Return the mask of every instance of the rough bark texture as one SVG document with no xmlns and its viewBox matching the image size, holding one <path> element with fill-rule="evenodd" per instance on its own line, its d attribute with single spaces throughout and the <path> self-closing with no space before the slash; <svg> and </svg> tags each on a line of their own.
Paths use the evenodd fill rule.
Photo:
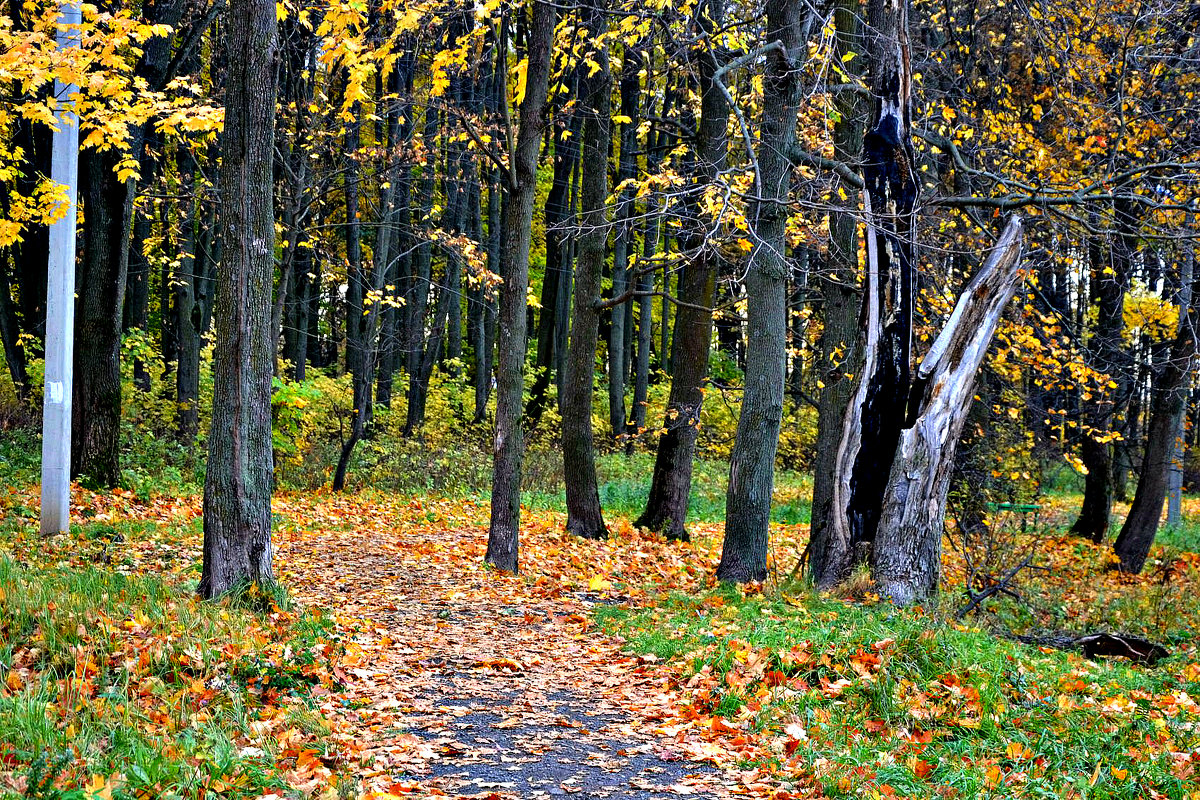
<svg viewBox="0 0 1200 800">
<path fill-rule="evenodd" d="M 1181 313 L 1177 335 L 1171 346 L 1166 362 L 1154 382 L 1152 408 L 1145 451 L 1134 500 L 1114 547 L 1121 572 L 1137 574 L 1142 570 L 1159 528 L 1170 475 L 1184 416 L 1189 383 L 1194 371 L 1196 352 L 1196 313 L 1189 309 L 1191 292 L 1187 291 L 1181 299 Z"/>
<path fill-rule="evenodd" d="M 1122 312 L 1132 253 L 1136 245 L 1131 232 L 1132 222 L 1128 209 L 1117 209 L 1117 222 L 1123 233 L 1115 237 L 1106 260 L 1097 241 L 1090 242 L 1090 294 L 1097 311 L 1096 326 L 1086 345 L 1089 365 L 1120 383 L 1127 383 L 1120 368 L 1124 360 L 1121 353 L 1124 320 Z M 1112 446 L 1107 440 L 1107 434 L 1124 405 L 1126 392 L 1119 388 L 1114 395 L 1092 403 L 1084 415 L 1085 431 L 1079 455 L 1087 470 L 1084 497 L 1079 516 L 1072 527 L 1072 532 L 1101 543 L 1108 533 L 1114 494 Z"/>
<path fill-rule="evenodd" d="M 863 138 L 864 216 L 866 224 L 867 278 L 863 302 L 863 357 L 852 400 L 847 408 L 834 466 L 831 497 L 819 531 L 821 582 L 828 585 L 848 576 L 855 563 L 867 560 L 879 525 L 885 488 L 907 413 L 911 363 L 912 320 L 915 285 L 913 211 L 916 198 L 910 116 L 911 94 L 907 0 L 869 0 L 867 38 L 873 100 L 872 123 Z"/>
<path fill-rule="evenodd" d="M 953 314 L 918 369 L 912 397 L 911 422 L 902 432 L 884 494 L 880 520 L 872 551 L 872 573 L 880 593 L 897 604 L 910 604 L 935 594 L 938 585 L 946 499 L 953 470 L 955 449 L 974 395 L 975 379 L 1005 308 L 1019 284 L 1022 225 L 1019 217 L 1011 220 L 985 264 L 960 295 Z"/>
<path fill-rule="evenodd" d="M 748 219 L 754 245 L 747 271 L 747 351 L 744 394 L 730 466 L 722 556 L 716 573 L 719 580 L 737 582 L 762 581 L 766 576 L 770 510 L 773 490 L 774 465 L 782 416 L 786 354 L 786 226 L 792 171 L 787 156 L 794 144 L 801 91 L 800 77 L 807 46 L 807 6 L 799 0 L 768 0 L 765 5 L 767 41 L 777 41 L 783 46 L 768 55 L 763 94 L 774 99 L 764 106 L 758 151 L 757 199 Z"/>
<path fill-rule="evenodd" d="M 208 599 L 248 582 L 272 583 L 271 504 L 273 458 L 271 432 L 271 382 L 274 365 L 271 330 L 274 234 L 272 169 L 276 68 L 276 7 L 272 0 L 243 0 L 230 4 L 224 14 L 224 44 L 228 59 L 225 120 L 220 177 L 222 258 L 218 270 L 213 417 L 208 443 L 208 463 L 205 483 L 203 573 L 197 592 Z"/>
<path fill-rule="evenodd" d="M 672 381 L 664 422 L 665 433 L 658 440 L 655 464 L 645 510 L 633 524 L 665 533 L 668 539 L 688 541 L 685 524 L 712 338 L 714 301 L 719 258 L 718 250 L 705 240 L 710 220 L 700 213 L 700 198 L 726 164 L 729 103 L 714 76 L 719 67 L 711 45 L 697 55 L 701 97 L 701 113 L 696 144 L 697 158 L 689 208 L 691 230 L 684 243 L 692 255 L 684 263 L 678 286 L 679 298 L 683 302 L 677 312 L 672 340 Z M 721 0 L 710 1 L 700 19 L 706 33 L 721 26 L 724 10 Z"/>
<path fill-rule="evenodd" d="M 827 271 L 820 280 L 822 330 L 818 371 L 822 385 L 818 397 L 818 426 L 815 453 L 811 537 L 808 553 L 808 576 L 817 586 L 828 586 L 843 578 L 830 565 L 846 563 L 845 554 L 831 552 L 830 529 L 836 459 L 846 417 L 845 411 L 853 393 L 854 382 L 845 376 L 857 370 L 859 294 L 856 290 L 858 266 L 858 216 L 850 209 L 836 209 L 829 213 L 830 240 Z M 839 92 L 835 100 L 840 117 L 834 124 L 835 161 L 852 164 L 861 152 L 865 125 L 863 100 L 855 90 Z M 862 43 L 859 0 L 840 0 L 835 8 L 836 50 L 839 60 L 847 53 L 862 53 Z M 844 62 L 848 70 L 858 74 L 863 59 L 852 58 Z M 843 191 L 857 205 L 857 192 L 843 181 Z"/>
<path fill-rule="evenodd" d="M 199 395 L 201 332 L 200 308 L 197 299 L 196 253 L 199 204 L 193 197 L 197 165 L 191 151 L 185 147 L 178 154 L 181 192 L 183 199 L 179 206 L 181 233 L 179 244 L 179 264 L 174 282 L 177 348 L 176 391 L 178 435 L 181 441 L 190 442 L 199 432 Z"/>
<path fill-rule="evenodd" d="M 131 219 L 133 187 L 131 180 L 120 180 L 114 170 L 119 157 L 115 152 L 100 153 L 85 151 L 80 159 L 81 191 L 84 201 L 84 242 L 76 300 L 72 432 L 72 476 L 83 476 L 100 485 L 116 486 L 120 476 L 119 456 L 121 400 L 120 351 L 123 303 L 128 256 L 127 222 Z"/>
<path fill-rule="evenodd" d="M 593 50 L 592 57 L 600 67 L 582 79 L 584 129 L 582 142 L 581 217 L 571 327 L 561 400 L 563 457 L 568 531 L 584 538 L 595 539 L 607 536 L 599 499 L 592 425 L 592 403 L 600 312 L 598 308 L 610 221 L 606 203 L 608 192 L 608 154 L 611 142 L 610 71 L 607 51 Z M 604 18 L 599 12 L 593 12 L 588 23 L 593 37 L 599 34 Z"/>
<path fill-rule="evenodd" d="M 507 572 L 518 571 L 520 508 L 520 491 L 523 445 L 521 426 L 527 320 L 527 293 L 531 225 L 536 189 L 537 157 L 543 130 L 550 66 L 550 52 L 558 10 L 551 4 L 535 3 L 527 36 L 527 64 L 526 93 L 519 110 L 519 128 L 511 153 L 507 200 L 504 208 L 500 275 L 503 281 L 500 293 L 497 344 L 497 401 L 492 494 L 488 546 L 485 561 Z"/>
</svg>

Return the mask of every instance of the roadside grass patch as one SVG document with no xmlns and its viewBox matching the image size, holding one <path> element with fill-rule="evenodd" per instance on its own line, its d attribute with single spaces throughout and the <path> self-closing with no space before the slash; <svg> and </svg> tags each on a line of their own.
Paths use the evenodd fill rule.
<svg viewBox="0 0 1200 800">
<path fill-rule="evenodd" d="M 751 736 L 758 744 L 751 764 L 788 780 L 816 782 L 829 796 L 1187 798 L 1200 789 L 1195 764 L 1200 747 L 1200 665 L 1194 645 L 1151 670 L 1120 661 L 1089 661 L 1075 654 L 1024 646 L 948 620 L 941 609 L 898 610 L 885 604 L 850 604 L 809 593 L 745 596 L 736 589 L 718 588 L 696 596 L 670 594 L 651 609 L 598 608 L 597 621 L 605 631 L 625 637 L 628 651 L 666 661 L 703 727 L 732 736 Z"/>
<path fill-rule="evenodd" d="M 283 594 L 248 592 L 213 603 L 196 598 L 190 570 L 137 575 L 124 557 L 113 558 L 113 567 L 89 556 L 144 545 L 154 526 L 141 522 L 82 524 L 73 535 L 23 547 L 11 536 L 3 537 L 15 556 L 0 556 L 0 796 L 75 799 L 98 797 L 191 798 L 201 796 L 248 798 L 289 791 L 304 764 L 323 766 L 319 758 L 334 759 L 326 726 L 314 722 L 320 700 L 336 683 L 330 671 L 341 650 L 331 621 L 318 612 L 288 608 Z M 170 532 L 167 540 L 195 535 L 190 523 Z"/>
</svg>

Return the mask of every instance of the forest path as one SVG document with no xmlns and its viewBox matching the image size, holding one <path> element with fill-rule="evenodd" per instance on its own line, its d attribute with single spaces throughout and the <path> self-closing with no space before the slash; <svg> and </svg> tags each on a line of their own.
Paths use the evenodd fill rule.
<svg viewBox="0 0 1200 800">
<path fill-rule="evenodd" d="M 595 798 L 725 797 L 732 779 L 703 760 L 714 758 L 709 744 L 679 723 L 679 700 L 663 670 L 621 652 L 623 643 L 592 628 L 593 604 L 612 600 L 585 589 L 564 590 L 543 573 L 513 578 L 482 566 L 486 532 L 442 519 L 436 524 L 398 524 L 372 506 L 350 507 L 338 499 L 315 504 L 297 498 L 294 504 L 276 502 L 276 510 L 302 524 L 280 526 L 277 562 L 298 601 L 332 610 L 350 635 L 338 675 L 347 687 L 341 703 L 325 707 L 338 719 L 340 736 L 367 758 L 361 776 L 364 790 L 408 796 L 441 795 L 494 798 L 538 798 L 575 794 Z M 578 565 L 578 556 L 567 553 L 562 563 Z"/>
</svg>

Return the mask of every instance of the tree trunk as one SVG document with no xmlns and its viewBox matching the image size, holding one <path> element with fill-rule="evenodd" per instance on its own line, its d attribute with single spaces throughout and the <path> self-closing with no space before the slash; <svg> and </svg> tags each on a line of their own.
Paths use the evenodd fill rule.
<svg viewBox="0 0 1200 800">
<path fill-rule="evenodd" d="M 613 439 L 618 440 L 626 431 L 625 385 L 629 369 L 627 361 L 627 323 L 632 314 L 632 303 L 625 302 L 612 308 L 608 347 L 608 384 L 610 428 Z M 629 120 L 621 125 L 616 181 L 618 186 L 633 177 L 636 169 L 637 118 L 641 87 L 638 76 L 641 66 L 640 59 L 629 57 L 633 47 L 627 46 L 620 79 L 621 115 Z M 620 191 L 615 216 L 615 235 L 612 272 L 612 296 L 619 297 L 626 293 L 629 279 L 628 268 L 633 231 L 632 221 L 634 198 L 634 189 L 627 188 Z"/>
<path fill-rule="evenodd" d="M 1089 365 L 1127 387 L 1128 379 L 1121 376 L 1124 295 L 1129 276 L 1130 261 L 1135 245 L 1132 235 L 1132 221 L 1128 209 L 1118 209 L 1116 216 L 1120 233 L 1113 242 L 1107 264 L 1097 241 L 1090 242 L 1091 296 L 1097 307 L 1096 328 L 1086 343 Z M 1079 515 L 1071 531 L 1100 543 L 1107 536 L 1114 493 L 1112 447 L 1108 441 L 1110 428 L 1124 404 L 1124 393 L 1119 386 L 1114 396 L 1106 396 L 1091 405 L 1084 415 L 1084 434 L 1080 456 L 1087 469 L 1084 498 Z"/>
<path fill-rule="evenodd" d="M 834 466 L 830 510 L 821 530 L 823 553 L 818 558 L 826 585 L 848 576 L 855 563 L 867 559 L 877 533 L 889 474 L 905 422 L 910 386 L 912 323 L 915 288 L 913 213 L 917 191 L 910 127 L 911 92 L 907 1 L 868 0 L 868 48 L 874 108 L 872 126 L 863 138 L 864 215 L 866 223 L 867 285 L 863 301 L 866 330 L 864 356 L 852 402 L 848 407 Z"/>
<path fill-rule="evenodd" d="M 1157 534 L 1167 493 L 1169 479 L 1176 456 L 1190 381 L 1193 375 L 1196 353 L 1196 312 L 1190 308 L 1192 275 L 1185 275 L 1184 288 L 1180 293 L 1180 316 L 1177 335 L 1171 346 L 1168 357 L 1153 385 L 1154 393 L 1146 447 L 1133 504 L 1113 548 L 1122 572 L 1136 574 L 1141 572 Z"/>
<path fill-rule="evenodd" d="M 829 268 L 820 281 L 822 300 L 822 329 L 819 366 L 818 424 L 813 475 L 814 482 L 808 557 L 809 578 L 816 586 L 829 587 L 848 576 L 840 571 L 851 561 L 848 553 L 833 551 L 830 532 L 837 452 L 843 437 L 847 408 L 853 395 L 854 383 L 847 375 L 856 372 L 858 357 L 858 320 L 861 298 L 856 288 L 858 269 L 858 215 L 854 209 L 836 209 L 829 213 L 830 241 L 828 259 Z M 861 152 L 865 126 L 863 102 L 858 93 L 852 89 L 838 93 L 835 100 L 839 117 L 833 127 L 835 161 L 846 164 L 853 163 Z M 845 55 L 862 53 L 861 0 L 840 0 L 834 12 L 836 31 L 836 56 L 854 76 L 861 73 L 862 58 Z M 847 197 L 857 204 L 858 191 L 843 180 L 838 183 Z"/>
<path fill-rule="evenodd" d="M 147 247 L 146 241 L 151 234 L 151 221 L 148 214 L 136 212 L 133 227 L 123 313 L 123 331 L 128 333 L 134 330 L 147 331 L 149 320 L 149 296 L 150 266 L 146 251 Z M 134 385 L 139 391 L 148 392 L 151 388 L 151 378 L 145 364 L 140 358 L 134 362 Z"/>
<path fill-rule="evenodd" d="M 180 222 L 182 232 L 179 244 L 179 265 L 173 283 L 176 315 L 176 331 L 178 352 L 176 373 L 177 433 L 182 442 L 191 442 L 199 432 L 199 394 L 201 331 L 200 309 L 197 300 L 196 258 L 197 246 L 196 228 L 198 224 L 199 205 L 194 196 L 195 181 L 197 166 L 194 156 L 185 144 L 178 152 L 178 167 L 182 200 L 179 204 Z"/>
<path fill-rule="evenodd" d="M 983 267 L 959 296 L 954 312 L 919 367 L 913 387 L 909 423 L 902 431 L 884 494 L 879 524 L 872 551 L 872 573 L 880 594 L 903 606 L 934 595 L 940 576 L 945 507 L 958 439 L 974 396 L 975 379 L 1004 310 L 1020 282 L 1021 220 L 1013 217 Z"/>
<path fill-rule="evenodd" d="M 485 561 L 500 569 L 515 573 L 518 569 L 520 512 L 520 493 L 523 444 L 521 425 L 527 321 L 528 268 L 539 145 L 544 131 L 552 45 L 558 7 L 548 3 L 534 3 L 527 39 L 526 92 L 519 111 L 519 127 L 515 143 L 510 143 L 510 158 L 507 179 L 508 197 L 504 209 L 500 274 L 504 282 L 499 297 L 496 431 L 494 441 L 493 480 L 488 545 Z"/>
<path fill-rule="evenodd" d="M 784 372 L 786 361 L 786 234 L 792 170 L 787 156 L 795 139 L 801 92 L 800 74 L 806 54 L 809 13 L 801 0 L 766 0 L 766 38 L 782 46 L 768 55 L 763 94 L 774 99 L 763 107 L 755 191 L 758 198 L 752 205 L 748 220 L 753 246 L 746 276 L 748 341 L 743 398 L 731 460 L 722 555 L 716 573 L 719 580 L 740 583 L 765 580 L 775 459 L 783 411 Z"/>
<path fill-rule="evenodd" d="M 701 200 L 707 188 L 725 168 L 730 105 L 714 75 L 719 67 L 711 46 L 701 49 L 697 68 L 701 90 L 701 113 L 696 144 L 696 172 L 688 204 L 691 228 L 685 246 L 691 256 L 684 263 L 678 287 L 681 304 L 676 314 L 672 346 L 672 383 L 664 420 L 665 433 L 660 437 L 646 508 L 634 525 L 666 533 L 667 539 L 689 541 L 685 526 L 712 336 L 714 298 L 720 257 L 716 247 L 709 244 L 705 235 L 712 222 L 702 213 Z M 724 10 L 722 0 L 709 0 L 700 21 L 707 36 L 722 25 Z"/>
<path fill-rule="evenodd" d="M 12 299 L 11 287 L 9 277 L 7 259 L 2 259 L 0 263 L 0 343 L 3 347 L 6 364 L 20 403 L 27 403 L 31 397 L 24 349 L 19 340 L 20 333 L 15 304 Z"/>
<path fill-rule="evenodd" d="M 560 299 L 569 285 L 570 260 L 568 254 L 568 244 L 564 229 L 568 216 L 568 198 L 571 176 L 578 159 L 581 115 L 577 112 L 572 114 L 563 130 L 554 129 L 553 146 L 553 167 L 551 185 L 544 205 L 545 249 L 545 265 L 538 321 L 535 363 L 537 371 L 531 392 L 528 415 L 533 425 L 540 419 L 545 410 L 550 382 L 559 354 L 559 330 L 565 321 Z"/>
<path fill-rule="evenodd" d="M 213 598 L 247 582 L 272 584 L 271 503 L 273 461 L 271 427 L 271 383 L 274 364 L 271 329 L 274 234 L 272 169 L 276 66 L 276 6 L 271 0 L 243 0 L 226 7 L 223 31 L 227 56 L 226 103 L 220 176 L 222 259 L 218 267 L 213 417 L 210 431 L 204 497 L 204 560 L 199 595 Z"/>
<path fill-rule="evenodd" d="M 581 79 L 583 126 L 580 207 L 581 214 L 571 327 L 561 400 L 563 457 L 568 531 L 583 538 L 596 539 L 608 536 L 599 501 L 592 423 L 592 407 L 602 279 L 610 221 L 607 207 L 608 185 L 608 155 L 611 143 L 610 82 L 609 58 L 604 48 L 592 50 L 591 57 L 599 67 Z M 594 38 L 603 30 L 604 18 L 600 11 L 592 11 L 588 26 Z"/>
<path fill-rule="evenodd" d="M 85 476 L 97 484 L 112 487 L 119 483 L 121 402 L 120 349 L 128 251 L 127 224 L 132 215 L 133 180 L 121 180 L 115 171 L 120 155 L 114 151 L 105 152 L 83 151 L 80 161 L 81 189 L 84 199 L 84 248 L 76 303 L 72 435 L 72 477 Z"/>
</svg>

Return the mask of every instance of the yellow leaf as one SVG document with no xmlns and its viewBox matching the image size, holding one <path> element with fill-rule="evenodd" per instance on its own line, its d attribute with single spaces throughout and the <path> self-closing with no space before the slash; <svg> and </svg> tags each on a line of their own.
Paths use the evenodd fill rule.
<svg viewBox="0 0 1200 800">
<path fill-rule="evenodd" d="M 589 580 L 588 587 L 590 591 L 602 591 L 609 590 L 613 588 L 612 582 L 600 576 L 594 576 Z"/>
</svg>

